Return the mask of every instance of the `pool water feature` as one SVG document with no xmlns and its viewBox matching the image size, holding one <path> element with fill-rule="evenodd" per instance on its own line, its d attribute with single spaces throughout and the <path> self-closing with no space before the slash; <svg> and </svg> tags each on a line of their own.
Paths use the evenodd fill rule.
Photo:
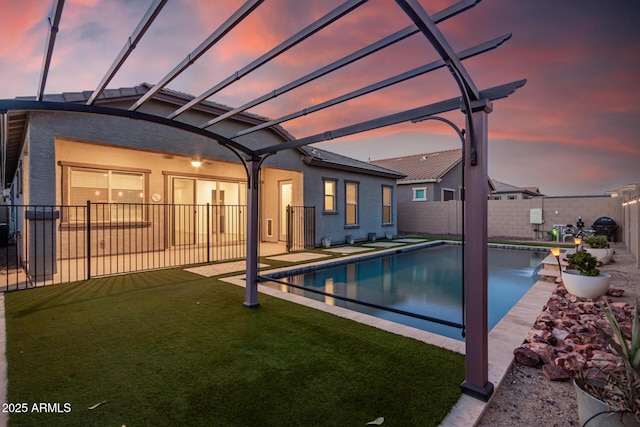
<svg viewBox="0 0 640 427">
<path fill-rule="evenodd" d="M 462 247 L 446 244 L 427 248 L 402 252 L 380 257 L 370 257 L 363 260 L 311 270 L 280 277 L 281 281 L 323 291 L 330 294 L 457 323 L 462 323 Z M 535 283 L 535 272 L 548 252 L 490 248 L 488 254 L 488 322 L 490 331 Z M 456 339 L 463 340 L 460 329 L 375 308 L 283 285 L 271 284 L 281 290 L 352 310 Z"/>
</svg>

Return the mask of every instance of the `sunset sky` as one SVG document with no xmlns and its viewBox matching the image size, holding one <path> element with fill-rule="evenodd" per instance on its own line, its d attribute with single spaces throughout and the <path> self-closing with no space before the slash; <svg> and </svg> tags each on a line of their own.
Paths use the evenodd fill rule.
<svg viewBox="0 0 640 427">
<path fill-rule="evenodd" d="M 492 178 L 517 186 L 536 186 L 545 195 L 597 195 L 629 183 L 640 183 L 640 2 L 636 0 L 483 0 L 474 8 L 438 25 L 456 52 L 510 32 L 514 36 L 497 49 L 463 62 L 479 89 L 523 79 L 529 82 L 508 98 L 496 101 L 489 117 L 489 173 Z M 45 93 L 94 90 L 148 8 L 152 0 L 66 0 Z M 209 100 L 235 107 L 265 94 L 392 33 L 413 24 L 393 0 L 372 0 L 259 69 L 212 96 Z M 168 87 L 197 96 L 342 3 L 338 0 L 266 0 L 257 10 Z M 170 0 L 108 88 L 129 87 L 145 82 L 156 83 L 178 64 L 242 4 L 242 0 Z M 387 49 L 248 111 L 274 119 L 439 59 L 436 52 L 420 33 Z M 50 0 L 0 0 L 0 99 L 35 95 L 42 65 Z M 444 69 L 283 124 L 296 139 L 460 95 L 450 73 Z M 317 145 L 322 148 L 366 161 L 457 148 L 460 140 L 445 124 L 429 121 L 394 126 Z M 430 15 L 452 4 L 454 0 L 420 0 Z M 463 128 L 463 115 L 458 111 L 445 115 Z"/>
</svg>

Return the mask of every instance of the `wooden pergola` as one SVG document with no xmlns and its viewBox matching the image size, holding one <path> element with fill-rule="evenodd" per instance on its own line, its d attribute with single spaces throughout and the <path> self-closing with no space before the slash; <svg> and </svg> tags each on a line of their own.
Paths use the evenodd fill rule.
<svg viewBox="0 0 640 427">
<path fill-rule="evenodd" d="M 146 102 L 188 68 L 262 4 L 264 0 L 248 0 L 217 28 L 194 50 L 127 110 L 96 106 L 95 103 L 145 34 L 168 0 L 155 0 L 132 33 L 90 97 L 86 104 L 55 103 L 42 101 L 65 0 L 55 0 L 49 20 L 49 31 L 35 101 L 0 100 L 0 135 L 3 148 L 12 143 L 10 128 L 12 119 L 24 119 L 24 112 L 38 110 L 61 111 L 113 115 L 152 122 L 203 135 L 233 151 L 246 168 L 248 193 L 246 280 L 245 307 L 259 307 L 258 284 L 258 199 L 260 166 L 266 158 L 284 150 L 364 132 L 405 122 L 428 120 L 446 112 L 460 110 L 465 120 L 464 131 L 445 119 L 463 140 L 465 204 L 464 273 L 466 352 L 466 367 L 465 380 L 461 385 L 463 392 L 485 401 L 491 396 L 494 387 L 488 379 L 487 269 L 487 152 L 488 116 L 493 110 L 492 102 L 506 97 L 525 84 L 525 79 L 486 89 L 478 88 L 463 64 L 463 60 L 493 50 L 510 38 L 510 34 L 486 41 L 459 52 L 454 51 L 439 29 L 438 24 L 475 6 L 480 0 L 462 0 L 437 13 L 429 15 L 417 0 L 394 0 L 408 18 L 409 26 L 271 91 L 208 122 L 195 126 L 179 121 L 182 114 L 232 84 L 242 84 L 239 80 L 348 14 L 356 13 L 367 0 L 348 0 L 223 80 L 213 84 L 205 91 L 164 118 L 136 111 Z M 424 37 L 426 48 L 435 49 L 440 59 L 332 99 L 283 116 L 231 135 L 222 135 L 206 130 L 212 125 L 263 103 L 340 69 L 383 49 L 393 49 L 396 43 L 412 36 Z M 460 91 L 459 96 L 389 115 L 262 148 L 252 149 L 236 141 L 240 136 L 302 116 L 335 106 L 341 103 L 442 68 L 447 68 Z M 3 185 L 11 175 L 10 160 L 3 150 Z"/>
</svg>

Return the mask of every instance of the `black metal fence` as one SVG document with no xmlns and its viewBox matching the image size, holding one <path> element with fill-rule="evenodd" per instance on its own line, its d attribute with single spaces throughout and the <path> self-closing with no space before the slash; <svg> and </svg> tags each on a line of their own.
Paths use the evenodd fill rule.
<svg viewBox="0 0 640 427">
<path fill-rule="evenodd" d="M 292 206 L 288 205 L 286 209 L 286 214 L 287 240 L 286 238 L 287 251 L 297 251 L 311 249 L 315 247 L 315 206 Z"/>
<path fill-rule="evenodd" d="M 95 277 L 193 264 L 244 258 L 246 253 L 246 205 L 116 204 L 88 203 L 83 206 L 4 205 L 4 220 L 0 220 L 0 281 L 0 289 L 9 290 L 82 280 Z"/>
</svg>

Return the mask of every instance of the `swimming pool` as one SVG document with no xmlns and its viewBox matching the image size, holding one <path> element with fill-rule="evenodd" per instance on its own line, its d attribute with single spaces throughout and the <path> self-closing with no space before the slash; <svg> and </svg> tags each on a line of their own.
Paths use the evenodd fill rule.
<svg viewBox="0 0 640 427">
<path fill-rule="evenodd" d="M 409 251 L 301 272 L 278 277 L 281 281 L 372 304 L 440 319 L 454 323 L 462 323 L 462 247 L 446 244 L 422 249 Z M 534 274 L 542 259 L 547 256 L 547 252 L 537 251 L 490 248 L 488 254 L 488 313 L 489 331 L 493 328 L 499 321 L 535 283 Z M 271 284 L 278 289 L 349 309 L 453 338 L 462 340 L 461 329 L 407 316 L 283 285 Z"/>
</svg>

